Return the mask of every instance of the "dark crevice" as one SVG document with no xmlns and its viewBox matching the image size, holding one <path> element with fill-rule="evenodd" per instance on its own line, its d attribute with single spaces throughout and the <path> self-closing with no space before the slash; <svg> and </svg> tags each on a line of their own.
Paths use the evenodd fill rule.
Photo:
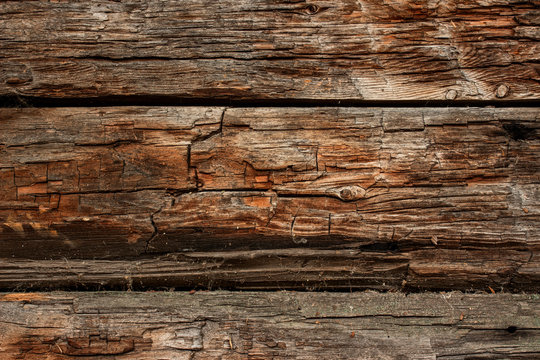
<svg viewBox="0 0 540 360">
<path fill-rule="evenodd" d="M 49 192 L 48 195 L 62 195 L 60 196 L 69 195 L 76 195 L 99 194 L 124 194 L 142 192 L 160 191 L 164 192 L 173 196 L 179 196 L 183 194 L 196 192 L 196 189 L 181 189 L 161 187 L 140 187 L 142 188 L 128 189 L 90 190 L 84 191 L 76 191 L 54 192 Z"/>
<path fill-rule="evenodd" d="M 304 317 L 304 319 L 309 320 L 329 320 L 333 319 L 338 320 L 353 319 L 370 318 L 374 319 L 375 318 L 384 318 L 405 319 L 409 318 L 420 319 L 437 319 L 445 317 L 441 315 L 407 315 L 385 314 L 366 314 L 364 315 L 334 316 L 330 315 L 320 316 L 314 316 Z M 419 326 L 417 323 L 415 326 Z"/>
<path fill-rule="evenodd" d="M 213 136 L 222 134 L 223 130 L 223 124 L 225 113 L 227 109 L 226 107 L 222 112 L 220 119 L 219 128 L 215 130 L 209 132 L 209 133 L 202 136 L 199 136 L 193 139 L 189 147 L 189 153 L 190 151 L 188 162 L 189 166 L 192 167 L 191 162 L 191 146 L 197 142 L 201 142 L 207 140 Z"/>
<path fill-rule="evenodd" d="M 122 279 L 118 278 L 101 281 L 95 280 L 91 281 L 69 282 L 21 282 L 18 286 L 0 285 L 0 292 L 24 292 L 47 291 L 107 292 L 112 291 L 133 291 L 137 292 L 158 291 L 182 292 L 203 291 L 218 291 L 274 293 L 278 291 L 311 292 L 346 293 L 368 292 L 385 293 L 420 294 L 446 292 L 458 292 L 464 294 L 488 294 L 474 287 L 468 288 L 452 288 L 432 287 L 428 288 L 416 287 L 409 287 L 401 288 L 397 285 L 389 287 L 381 287 L 368 284 L 356 283 L 333 285 L 325 284 L 321 282 L 315 283 L 296 281 L 291 281 L 277 285 L 275 281 L 262 282 L 257 284 L 243 284 L 232 281 L 216 281 L 208 278 L 206 283 L 199 281 L 187 281 L 179 285 L 173 283 L 163 282 L 156 279 L 145 279 L 141 276 L 135 275 Z M 481 329 L 485 331 L 503 331 L 509 334 L 513 334 L 525 331 L 539 331 L 535 329 L 518 328 L 514 326 L 503 328 Z M 536 290 L 510 289 L 497 294 L 537 294 Z M 407 318 L 405 315 L 400 318 Z"/>
<path fill-rule="evenodd" d="M 215 106 L 238 107 L 361 107 L 438 107 L 442 108 L 453 107 L 540 107 L 539 99 L 523 100 L 491 100 L 487 101 L 477 100 L 400 100 L 392 101 L 386 100 L 334 99 L 264 99 L 252 98 L 248 99 L 224 97 L 208 98 L 187 98 L 165 95 L 134 95 L 132 96 L 113 96 L 78 98 L 46 98 L 27 96 L 0 96 L 0 107 L 9 108 L 44 107 L 99 107 L 122 106 Z"/>
<path fill-rule="evenodd" d="M 505 330 L 509 333 L 512 334 L 516 332 L 517 331 L 517 327 L 515 326 L 510 326 Z"/>
<path fill-rule="evenodd" d="M 145 246 L 144 253 L 147 253 L 149 249 L 150 245 L 150 243 L 154 240 L 155 240 L 159 233 L 158 228 L 154 220 L 154 216 L 158 213 L 163 209 L 163 205 L 160 209 L 150 215 L 150 221 L 153 228 L 153 232 L 147 240 Z"/>
</svg>

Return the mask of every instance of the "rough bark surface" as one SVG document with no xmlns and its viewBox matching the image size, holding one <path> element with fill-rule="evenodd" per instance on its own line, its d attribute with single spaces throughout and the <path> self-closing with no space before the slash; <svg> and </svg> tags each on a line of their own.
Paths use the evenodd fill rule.
<svg viewBox="0 0 540 360">
<path fill-rule="evenodd" d="M 190 1 L 129 0 L 120 2 L 102 1 L 1 1 L 0 6 L 0 95 L 23 95 L 51 98 L 153 95 L 186 98 L 271 99 L 437 100 L 539 99 L 540 26 L 539 2 L 514 0 L 418 1 L 343 0 L 337 1 L 248 0 Z"/>
<path fill-rule="evenodd" d="M 96 108 L 0 109 L 0 142 L 0 288 L 33 287 L 192 287 L 277 288 L 484 289 L 537 291 L 540 283 L 539 130 L 539 108 L 230 108 L 204 107 L 114 107 Z"/>
<path fill-rule="evenodd" d="M 495 295 L 465 294 L 456 292 L 436 294 L 354 293 L 258 293 L 230 292 L 156 293 L 13 293 L 0 295 L 0 356 L 4 359 L 62 359 L 98 357 L 104 359 L 374 359 L 538 359 L 540 355 L 540 299 L 538 295 Z"/>
</svg>

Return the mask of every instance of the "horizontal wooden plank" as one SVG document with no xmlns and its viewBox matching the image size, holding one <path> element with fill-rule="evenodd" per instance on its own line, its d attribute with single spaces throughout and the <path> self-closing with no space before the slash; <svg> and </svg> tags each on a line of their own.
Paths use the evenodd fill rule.
<svg viewBox="0 0 540 360">
<path fill-rule="evenodd" d="M 442 100 L 506 100 L 539 99 L 540 95 L 540 14 L 537 1 L 499 0 L 474 0 L 442 2 L 401 0 L 388 2 L 374 0 L 306 1 L 272 0 L 166 1 L 152 0 L 61 2 L 29 1 L 1 1 L 0 6 L 0 49 L 0 95 L 21 95 L 52 98 L 70 98 L 147 95 L 189 98 L 267 99 Z"/>
<path fill-rule="evenodd" d="M 305 249 L 286 244 L 286 249 L 217 251 L 171 253 L 159 256 L 148 256 L 125 260 L 60 259 L 56 260 L 4 259 L 0 262 L 0 288 L 19 291 L 60 289 L 99 290 L 108 289 L 123 290 L 172 289 L 230 289 L 253 290 L 282 289 L 351 291 L 360 289 L 395 290 L 409 291 L 454 289 L 466 291 L 477 289 L 488 291 L 517 291 L 536 292 L 540 290 L 540 263 L 536 251 L 530 251 L 501 249 L 495 246 L 491 249 L 425 249 L 403 252 L 384 250 L 385 245 L 381 244 L 380 250 L 365 250 L 355 244 L 341 246 L 340 250 L 327 250 L 333 246 L 315 246 Z"/>
<path fill-rule="evenodd" d="M 94 108 L 0 109 L 0 211 L 0 288 L 85 286 L 124 287 L 131 282 L 138 287 L 158 286 L 159 281 L 171 287 L 314 288 L 446 289 L 497 288 L 531 291 L 538 289 L 540 273 L 537 254 L 540 248 L 539 205 L 540 159 L 539 114 L 538 108 L 423 108 L 233 108 L 197 107 L 121 107 L 104 109 Z"/>
<path fill-rule="evenodd" d="M 198 292 L 194 294 L 154 292 L 150 293 L 6 293 L 0 294 L 0 355 L 7 359 L 61 359 L 90 356 L 130 359 L 247 359 L 333 358 L 348 359 L 458 359 L 479 358 L 502 359 L 537 359 L 540 355 L 540 300 L 538 295 L 430 293 L 404 295 L 397 293 L 308 293 Z"/>
</svg>

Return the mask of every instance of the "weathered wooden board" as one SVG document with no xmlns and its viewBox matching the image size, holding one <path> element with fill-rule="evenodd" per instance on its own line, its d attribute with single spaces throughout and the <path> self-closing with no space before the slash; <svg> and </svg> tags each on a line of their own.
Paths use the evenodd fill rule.
<svg viewBox="0 0 540 360">
<path fill-rule="evenodd" d="M 533 291 L 539 288 L 540 210 L 539 194 L 540 172 L 540 111 L 536 108 L 424 108 L 286 108 L 122 107 L 96 108 L 0 109 L 0 144 L 0 288 L 85 286 L 126 287 L 134 286 L 268 288 L 371 288 L 450 289 L 491 288 Z"/>
<path fill-rule="evenodd" d="M 0 295 L 0 355 L 4 359 L 66 359 L 95 356 L 104 359 L 373 359 L 537 359 L 540 355 L 540 297 L 536 295 L 490 295 L 451 293 L 398 294 L 394 293 L 293 293 L 289 292 L 263 293 L 224 292 L 170 293 L 13 293 Z"/>
<path fill-rule="evenodd" d="M 183 98 L 272 99 L 455 100 L 540 99 L 540 13 L 538 1 L 502 0 L 429 1 L 327 0 L 187 0 L 153 0 L 101 1 L 1 1 L 0 6 L 0 95 L 20 95 L 53 98 L 74 98 L 149 95 Z"/>
<path fill-rule="evenodd" d="M 538 253 L 519 250 L 494 249 L 464 250 L 444 249 L 426 249 L 402 252 L 356 250 L 351 244 L 350 249 L 338 250 L 290 248 L 286 249 L 172 253 L 161 256 L 143 256 L 134 259 L 118 260 L 64 259 L 52 260 L 0 259 L 0 288 L 21 291 L 31 289 L 130 290 L 153 289 L 226 289 L 249 290 L 284 289 L 332 290 L 345 291 L 362 289 L 397 290 L 409 291 L 450 289 L 498 291 L 515 291 L 538 292 L 540 283 Z"/>
</svg>

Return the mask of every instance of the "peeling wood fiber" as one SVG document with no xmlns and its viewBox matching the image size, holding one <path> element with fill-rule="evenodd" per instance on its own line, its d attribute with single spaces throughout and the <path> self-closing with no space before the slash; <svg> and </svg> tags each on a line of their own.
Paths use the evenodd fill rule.
<svg viewBox="0 0 540 360">
<path fill-rule="evenodd" d="M 209 107 L 114 107 L 94 108 L 1 109 L 0 136 L 0 252 L 0 288 L 146 288 L 151 286 L 260 289 L 270 288 L 395 289 L 484 289 L 537 291 L 539 282 L 539 113 L 537 108 L 238 108 Z"/>
<path fill-rule="evenodd" d="M 540 3 L 536 0 L 338 0 L 217 0 L 37 1 L 0 1 L 0 291 L 23 291 L 0 293 L 0 359 L 326 359 L 540 359 Z M 334 292 L 270 292 L 283 289 L 313 290 Z M 72 290 L 33 293 L 25 291 Z"/>
<path fill-rule="evenodd" d="M 152 1 L 130 0 L 121 2 L 99 1 L 66 2 L 24 1 L 1 1 L 0 6 L 0 96 L 12 95 L 51 98 L 76 98 L 148 95 L 186 98 L 243 99 L 432 100 L 538 100 L 540 93 L 539 2 L 513 0 L 419 1 L 339 0 L 290 1 L 286 0 Z"/>
<path fill-rule="evenodd" d="M 0 356 L 4 359 L 68 359 L 92 356 L 107 359 L 322 359 L 526 359 L 537 359 L 540 355 L 540 301 L 538 295 L 438 293 L 409 294 L 363 292 L 359 293 L 217 292 L 178 293 L 22 293 L 0 294 Z"/>
</svg>

